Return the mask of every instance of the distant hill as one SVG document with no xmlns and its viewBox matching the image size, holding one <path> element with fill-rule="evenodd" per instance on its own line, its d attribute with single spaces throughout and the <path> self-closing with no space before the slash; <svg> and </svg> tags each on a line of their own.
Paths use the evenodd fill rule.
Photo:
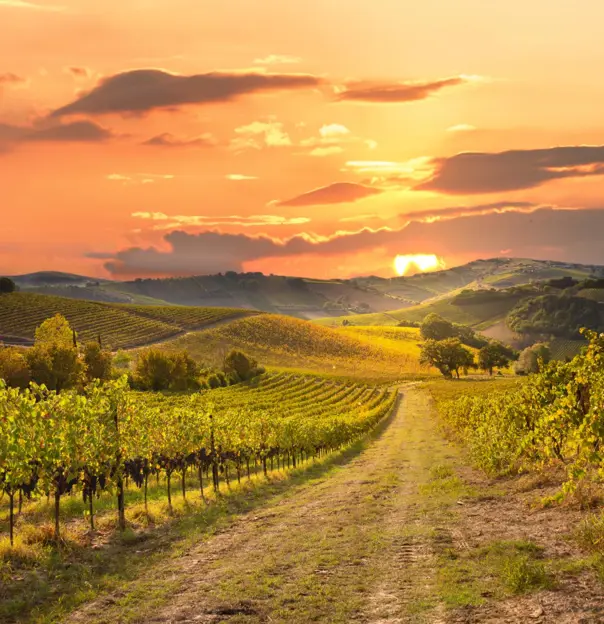
<svg viewBox="0 0 604 624">
<path fill-rule="evenodd" d="M 405 277 L 384 278 L 372 276 L 341 280 L 322 280 L 250 273 L 227 272 L 219 275 L 178 278 L 141 279 L 121 282 L 55 272 L 43 272 L 13 277 L 21 291 L 48 294 L 71 298 L 110 303 L 127 303 L 145 305 L 178 305 L 250 309 L 310 319 L 345 316 L 363 313 L 391 313 L 396 320 L 401 309 L 409 308 L 410 315 L 419 304 L 437 301 L 458 293 L 462 290 L 502 289 L 556 278 L 569 277 L 580 279 L 604 276 L 604 267 L 547 261 L 510 258 L 484 259 L 446 270 Z"/>
</svg>

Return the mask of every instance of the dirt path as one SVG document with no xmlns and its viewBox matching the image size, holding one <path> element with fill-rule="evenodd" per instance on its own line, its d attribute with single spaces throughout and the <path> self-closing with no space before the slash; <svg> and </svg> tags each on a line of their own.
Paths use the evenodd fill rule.
<svg viewBox="0 0 604 624">
<path fill-rule="evenodd" d="M 166 560 L 121 592 L 87 605 L 67 621 L 91 624 L 126 622 L 168 623 L 187 622 L 387 623 L 426 622 L 604 622 L 602 591 L 591 572 L 580 569 L 560 574 L 560 587 L 539 589 L 519 597 L 510 593 L 498 575 L 499 556 L 516 556 L 516 549 L 533 553 L 526 540 L 535 539 L 539 558 L 560 557 L 569 562 L 576 555 L 568 544 L 560 552 L 559 513 L 528 514 L 525 500 L 502 491 L 495 496 L 482 495 L 486 482 L 465 467 L 461 452 L 437 434 L 428 398 L 419 389 L 408 388 L 395 413 L 357 457 L 317 479 L 291 489 L 288 494 L 233 522 L 226 530 L 200 542 L 177 558 Z"/>
</svg>

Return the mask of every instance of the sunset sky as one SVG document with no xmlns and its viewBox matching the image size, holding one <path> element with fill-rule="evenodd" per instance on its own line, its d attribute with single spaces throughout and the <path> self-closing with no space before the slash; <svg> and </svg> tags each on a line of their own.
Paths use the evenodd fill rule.
<svg viewBox="0 0 604 624">
<path fill-rule="evenodd" d="M 513 256 L 604 264 L 604 98 L 602 30 L 604 3 L 593 0 L 453 0 L 304 0 L 0 0 L 0 275 L 51 269 L 119 279 L 141 276 L 189 275 L 231 270 L 327 277 L 367 274 L 391 275 L 396 254 L 437 254 L 448 267 L 478 258 Z"/>
</svg>

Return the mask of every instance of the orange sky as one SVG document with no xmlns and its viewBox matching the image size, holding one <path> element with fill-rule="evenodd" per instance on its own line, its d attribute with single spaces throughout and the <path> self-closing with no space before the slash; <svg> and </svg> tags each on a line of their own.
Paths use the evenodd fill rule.
<svg viewBox="0 0 604 624">
<path fill-rule="evenodd" d="M 449 266 L 480 257 L 508 255 L 604 263 L 604 204 L 601 200 L 604 170 L 603 83 L 599 78 L 604 57 L 601 35 L 604 5 L 594 0 L 509 0 L 505 2 L 425 0 L 421 4 L 404 0 L 230 0 L 226 3 L 203 0 L 0 0 L 0 275 L 52 269 L 119 278 L 147 275 L 186 275 L 234 269 L 326 277 L 374 273 L 390 276 L 395 254 L 438 254 Z"/>
</svg>

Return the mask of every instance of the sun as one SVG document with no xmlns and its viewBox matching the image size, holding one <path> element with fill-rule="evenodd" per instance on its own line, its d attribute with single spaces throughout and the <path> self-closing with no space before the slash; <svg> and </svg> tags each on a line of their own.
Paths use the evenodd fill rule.
<svg viewBox="0 0 604 624">
<path fill-rule="evenodd" d="M 437 270 L 444 268 L 445 264 L 443 260 L 434 254 L 418 254 L 410 255 L 397 255 L 394 260 L 394 268 L 398 276 L 403 276 L 411 273 L 426 272 Z"/>
</svg>

